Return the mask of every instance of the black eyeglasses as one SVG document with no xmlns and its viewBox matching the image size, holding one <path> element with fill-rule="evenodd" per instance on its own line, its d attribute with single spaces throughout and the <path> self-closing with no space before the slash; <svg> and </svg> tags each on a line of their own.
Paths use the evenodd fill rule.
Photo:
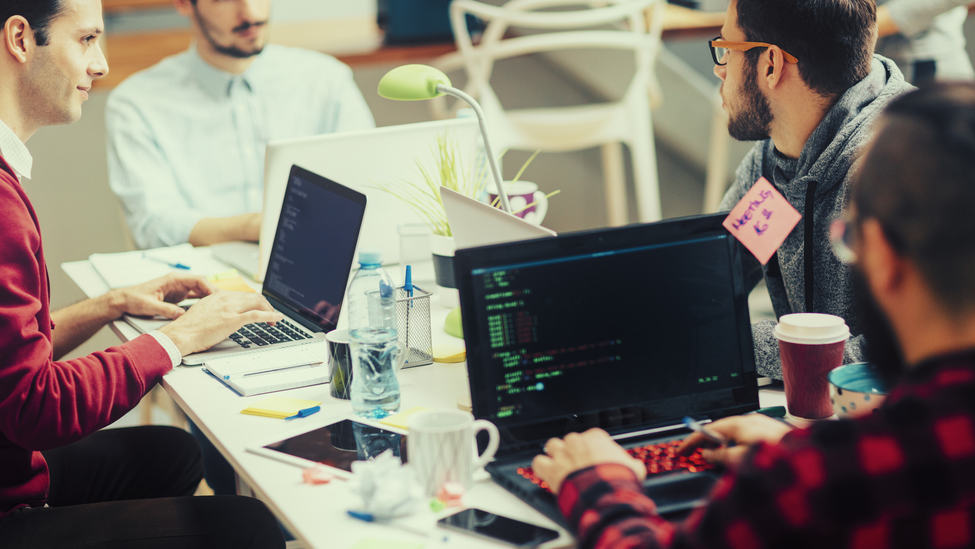
<svg viewBox="0 0 975 549">
<path fill-rule="evenodd" d="M 723 66 L 727 63 L 722 61 L 730 50 L 747 51 L 759 47 L 770 47 L 774 44 L 756 42 L 726 41 L 719 36 L 709 41 L 709 46 L 714 63 L 719 66 Z M 786 61 L 790 63 L 798 63 L 798 59 L 783 50 L 782 52 Z"/>
</svg>

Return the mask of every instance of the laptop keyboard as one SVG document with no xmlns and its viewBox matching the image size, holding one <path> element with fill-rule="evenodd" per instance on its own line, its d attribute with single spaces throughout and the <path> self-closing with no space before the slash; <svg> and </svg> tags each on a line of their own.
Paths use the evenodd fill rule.
<svg viewBox="0 0 975 549">
<path fill-rule="evenodd" d="M 254 323 L 246 325 L 228 337 L 242 347 L 247 348 L 254 346 L 265 346 L 277 343 L 307 339 L 313 337 L 306 333 L 300 328 L 284 319 L 273 326 L 266 323 Z"/>
<path fill-rule="evenodd" d="M 712 469 L 716 466 L 704 460 L 699 449 L 687 456 L 678 456 L 677 450 L 682 440 L 674 440 L 667 442 L 632 448 L 627 450 L 630 455 L 644 462 L 646 466 L 648 478 L 656 475 L 692 473 Z M 544 489 L 549 490 L 548 484 L 535 475 L 531 467 L 517 468 L 517 473 L 534 484 Z"/>
</svg>

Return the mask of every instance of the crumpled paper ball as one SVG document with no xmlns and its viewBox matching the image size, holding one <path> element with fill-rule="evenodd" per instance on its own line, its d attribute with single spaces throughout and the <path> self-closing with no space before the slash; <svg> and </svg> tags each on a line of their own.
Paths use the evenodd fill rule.
<svg viewBox="0 0 975 549">
<path fill-rule="evenodd" d="M 353 476 L 348 485 L 350 490 L 361 497 L 363 501 L 363 510 L 378 518 L 390 518 L 406 516 L 415 512 L 422 499 L 422 488 L 415 478 L 411 469 L 402 465 L 401 460 L 388 450 L 368 461 L 356 461 L 351 464 Z"/>
</svg>

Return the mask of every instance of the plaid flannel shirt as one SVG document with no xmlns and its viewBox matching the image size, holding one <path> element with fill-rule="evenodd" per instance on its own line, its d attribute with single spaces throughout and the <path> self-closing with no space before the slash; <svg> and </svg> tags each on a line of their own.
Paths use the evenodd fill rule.
<svg viewBox="0 0 975 549">
<path fill-rule="evenodd" d="M 667 547 L 748 549 L 771 548 L 950 548 L 975 546 L 975 350 L 927 361 L 907 373 L 878 412 L 862 419 L 820 422 L 811 428 L 789 432 L 778 445 L 757 444 L 737 470 L 724 475 L 713 490 L 709 504 L 697 510 L 682 523 L 671 523 L 660 517 L 632 472 L 623 465 L 605 464 L 578 471 L 567 478 L 559 494 L 559 507 L 577 530 L 579 547 Z"/>
</svg>

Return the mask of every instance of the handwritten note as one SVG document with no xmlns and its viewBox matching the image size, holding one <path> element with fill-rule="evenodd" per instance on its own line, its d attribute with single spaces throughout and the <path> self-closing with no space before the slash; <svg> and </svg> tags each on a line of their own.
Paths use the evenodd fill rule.
<svg viewBox="0 0 975 549">
<path fill-rule="evenodd" d="M 763 177 L 759 179 L 732 210 L 722 225 L 745 246 L 764 266 L 803 216 Z"/>
</svg>

